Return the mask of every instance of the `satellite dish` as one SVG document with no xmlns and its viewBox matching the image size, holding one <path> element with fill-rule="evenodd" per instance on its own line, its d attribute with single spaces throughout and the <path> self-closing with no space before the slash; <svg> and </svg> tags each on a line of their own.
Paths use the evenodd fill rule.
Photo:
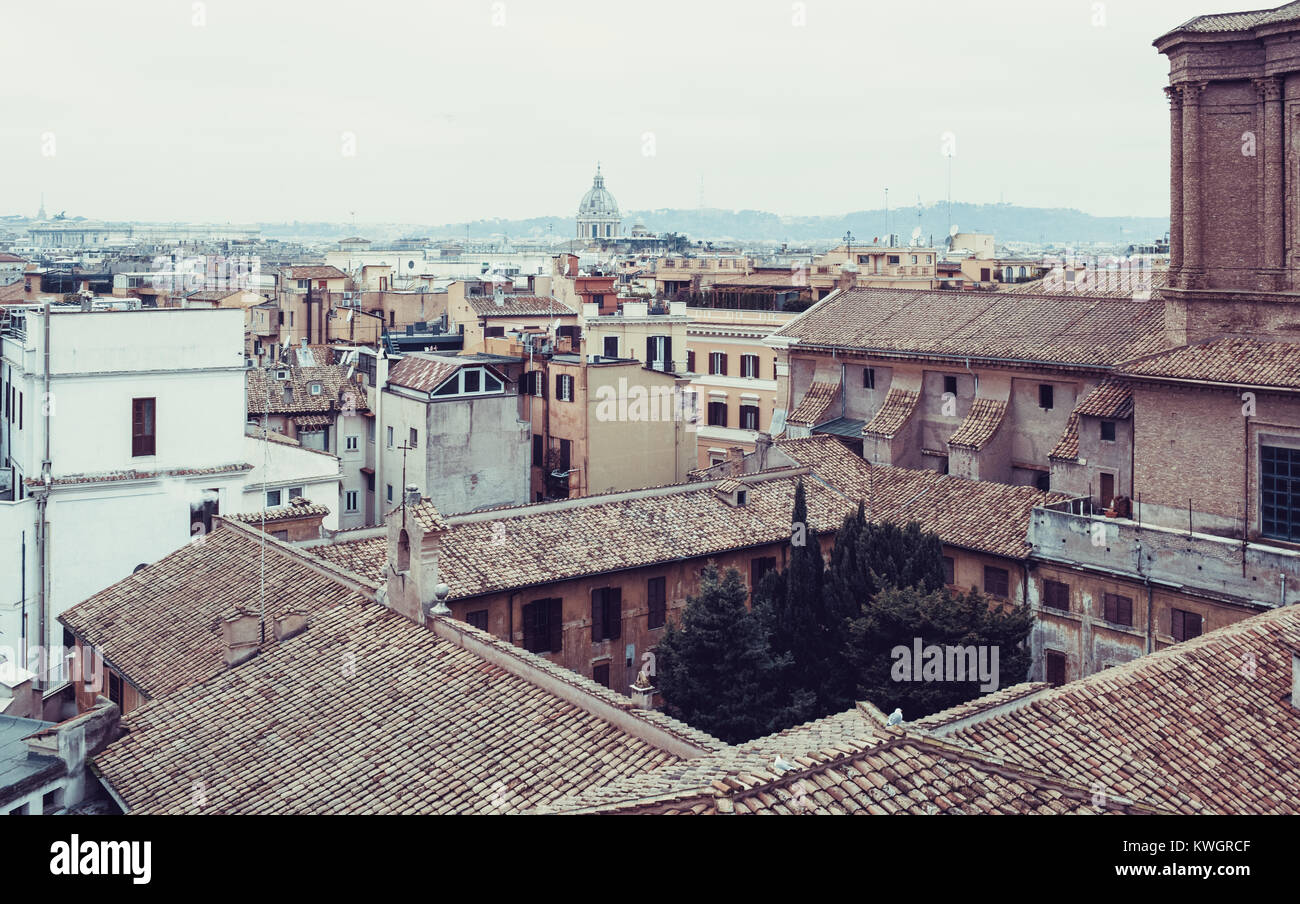
<svg viewBox="0 0 1300 904">
<path fill-rule="evenodd" d="M 950 229 L 950 236 L 956 236 L 959 232 L 959 228 L 955 223 Z"/>
<path fill-rule="evenodd" d="M 912 237 L 914 241 L 922 237 L 922 230 L 919 226 L 914 228 L 912 232 Z"/>
</svg>

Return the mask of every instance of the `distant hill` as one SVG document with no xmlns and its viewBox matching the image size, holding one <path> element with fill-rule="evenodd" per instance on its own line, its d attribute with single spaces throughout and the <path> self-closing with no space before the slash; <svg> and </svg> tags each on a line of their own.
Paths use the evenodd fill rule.
<svg viewBox="0 0 1300 904">
<path fill-rule="evenodd" d="M 678 232 L 694 239 L 804 243 L 826 243 L 840 240 L 849 229 L 857 241 L 868 243 L 885 232 L 884 209 L 856 211 L 834 216 L 784 217 L 761 210 L 669 209 L 627 211 L 624 216 L 625 232 L 638 223 L 655 233 Z M 1168 217 L 1098 217 L 1074 209 L 1025 207 L 1008 204 L 952 204 L 951 223 L 966 232 L 993 233 L 1000 242 L 1103 243 L 1126 244 L 1153 240 L 1169 231 Z M 330 237 L 359 233 L 367 237 L 383 239 L 385 233 L 451 238 L 480 239 L 500 234 L 515 238 L 544 239 L 549 234 L 562 240 L 574 235 L 575 221 L 573 217 L 538 217 L 523 219 L 488 219 L 434 226 L 387 224 L 367 230 L 367 226 L 319 223 L 262 224 L 264 234 Z M 889 211 L 890 229 L 907 241 L 918 227 L 925 240 L 941 241 L 950 227 L 948 205 L 941 203 L 921 208 L 909 207 Z"/>
</svg>

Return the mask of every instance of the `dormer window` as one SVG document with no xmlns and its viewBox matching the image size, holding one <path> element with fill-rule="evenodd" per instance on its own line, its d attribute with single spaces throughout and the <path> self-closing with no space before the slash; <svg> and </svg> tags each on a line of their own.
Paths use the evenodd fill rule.
<svg viewBox="0 0 1300 904">
<path fill-rule="evenodd" d="M 276 379 L 281 380 L 285 380 L 289 379 L 289 371 L 282 369 L 276 371 Z"/>
<path fill-rule="evenodd" d="M 309 389 L 311 395 L 315 396 L 319 396 L 321 393 L 321 384 L 317 383 L 311 383 Z"/>
<path fill-rule="evenodd" d="M 504 383 L 488 369 L 480 367 L 467 367 L 459 371 L 431 392 L 435 396 L 443 396 L 493 393 L 503 391 Z"/>
</svg>

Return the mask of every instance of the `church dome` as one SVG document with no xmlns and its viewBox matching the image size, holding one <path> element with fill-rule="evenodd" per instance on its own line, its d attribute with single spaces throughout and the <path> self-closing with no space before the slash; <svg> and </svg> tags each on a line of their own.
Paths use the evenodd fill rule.
<svg viewBox="0 0 1300 904">
<path fill-rule="evenodd" d="M 620 216 L 617 204 L 614 198 L 605 187 L 603 176 L 598 165 L 597 172 L 594 177 L 592 187 L 583 197 L 579 205 L 578 216 L 583 217 L 609 217 L 616 218 Z"/>
</svg>

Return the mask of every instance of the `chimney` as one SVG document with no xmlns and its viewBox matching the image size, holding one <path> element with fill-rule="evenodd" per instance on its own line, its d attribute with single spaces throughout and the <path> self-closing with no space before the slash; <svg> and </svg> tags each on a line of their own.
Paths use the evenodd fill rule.
<svg viewBox="0 0 1300 904">
<path fill-rule="evenodd" d="M 755 455 L 758 471 L 766 470 L 767 466 L 768 455 L 772 445 L 772 438 L 769 433 L 764 432 L 757 434 L 755 440 Z"/>
<path fill-rule="evenodd" d="M 222 619 L 221 626 L 224 649 L 224 661 L 228 667 L 233 667 L 255 656 L 261 640 L 260 620 L 257 615 L 242 609 L 236 609 Z"/>
<path fill-rule="evenodd" d="M 653 699 L 657 690 L 653 685 L 645 671 L 642 671 L 630 687 L 632 700 L 635 707 L 642 709 L 653 709 Z"/>
<path fill-rule="evenodd" d="M 273 623 L 273 632 L 277 642 L 282 642 L 303 632 L 309 626 L 306 612 L 299 609 L 294 609 L 276 617 Z"/>
<path fill-rule="evenodd" d="M 500 284 L 494 282 L 493 298 L 497 307 L 504 307 L 505 300 L 504 296 L 504 292 Z"/>
<path fill-rule="evenodd" d="M 418 485 L 412 484 L 407 484 L 405 488 L 405 493 L 404 502 L 408 505 L 416 505 L 420 503 L 422 497 Z"/>
</svg>

